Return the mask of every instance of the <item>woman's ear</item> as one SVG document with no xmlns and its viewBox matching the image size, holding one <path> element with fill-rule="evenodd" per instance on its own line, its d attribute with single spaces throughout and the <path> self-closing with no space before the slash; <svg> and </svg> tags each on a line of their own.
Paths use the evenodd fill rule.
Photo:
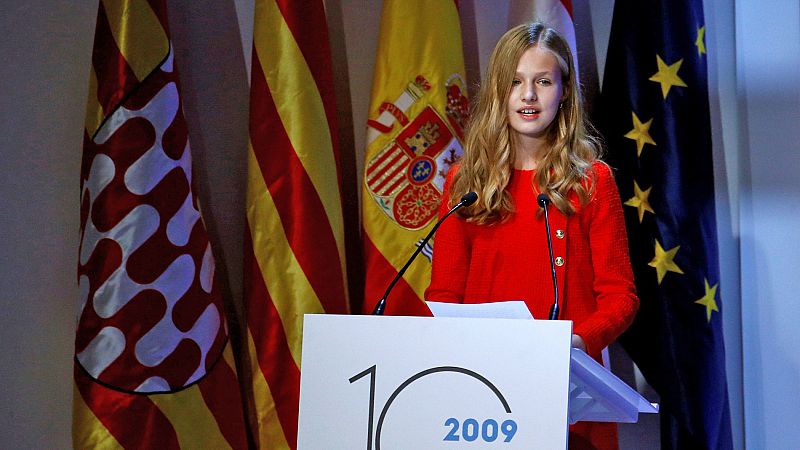
<svg viewBox="0 0 800 450">
<path fill-rule="evenodd" d="M 562 91 L 561 95 L 560 102 L 563 103 L 569 99 L 571 90 L 569 85 L 567 84 L 562 84 Z"/>
<path fill-rule="evenodd" d="M 569 99 L 570 90 L 570 86 L 566 83 L 562 83 L 561 88 L 562 92 L 561 93 L 560 99 L 560 103 L 563 103 Z"/>
</svg>

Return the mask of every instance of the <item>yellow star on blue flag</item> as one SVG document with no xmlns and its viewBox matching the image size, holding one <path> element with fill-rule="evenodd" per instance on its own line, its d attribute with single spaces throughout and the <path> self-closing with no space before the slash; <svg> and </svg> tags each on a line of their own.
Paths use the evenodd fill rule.
<svg viewBox="0 0 800 450">
<path fill-rule="evenodd" d="M 707 319 L 710 323 L 712 311 L 718 312 L 719 310 L 715 298 L 718 285 L 717 283 L 712 287 L 710 287 L 707 279 L 704 280 L 705 286 L 705 295 L 701 298 L 695 301 L 695 303 L 700 305 L 705 306 Z"/>
<path fill-rule="evenodd" d="M 658 71 L 648 80 L 660 83 L 663 96 L 665 100 L 671 88 L 675 86 L 683 87 L 687 86 L 683 80 L 677 75 L 684 60 L 680 59 L 676 62 L 670 65 L 666 64 L 659 55 L 656 54 Z"/>
</svg>

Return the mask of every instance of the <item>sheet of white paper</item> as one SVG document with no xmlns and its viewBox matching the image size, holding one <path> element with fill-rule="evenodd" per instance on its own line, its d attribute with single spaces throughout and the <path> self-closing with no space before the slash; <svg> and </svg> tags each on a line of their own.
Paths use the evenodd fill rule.
<svg viewBox="0 0 800 450">
<path fill-rule="evenodd" d="M 511 301 L 473 304 L 463 304 L 426 301 L 426 303 L 435 317 L 468 318 L 489 318 L 512 319 L 534 319 L 526 305 L 523 301 Z"/>
</svg>

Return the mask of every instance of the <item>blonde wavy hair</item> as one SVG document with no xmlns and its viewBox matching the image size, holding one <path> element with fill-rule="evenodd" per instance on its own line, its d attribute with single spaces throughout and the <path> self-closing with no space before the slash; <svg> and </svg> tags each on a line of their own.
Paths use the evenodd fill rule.
<svg viewBox="0 0 800 450">
<path fill-rule="evenodd" d="M 557 32 L 541 23 L 534 22 L 513 27 L 500 38 L 492 53 L 487 74 L 474 105 L 466 135 L 463 155 L 449 192 L 452 206 L 467 192 L 474 191 L 480 197 L 475 204 L 458 212 L 469 221 L 484 224 L 502 221 L 514 211 L 512 199 L 506 189 L 510 179 L 516 157 L 513 133 L 508 122 L 507 105 L 518 62 L 527 48 L 536 47 L 549 51 L 555 56 L 561 70 L 563 91 L 563 102 L 547 133 L 547 150 L 538 165 L 532 184 L 538 192 L 545 193 L 562 213 L 570 215 L 576 211 L 569 199 L 569 193 L 574 191 L 582 205 L 588 202 L 592 187 L 592 164 L 600 157 L 601 145 L 594 129 L 585 117 L 580 90 L 575 76 L 572 55 L 568 44 Z"/>
</svg>

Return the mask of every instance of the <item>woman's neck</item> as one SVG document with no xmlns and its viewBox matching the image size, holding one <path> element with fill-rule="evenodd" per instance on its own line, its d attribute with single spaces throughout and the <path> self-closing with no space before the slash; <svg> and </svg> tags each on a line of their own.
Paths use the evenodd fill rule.
<svg viewBox="0 0 800 450">
<path fill-rule="evenodd" d="M 543 157 L 545 145 L 544 141 L 541 139 L 529 139 L 518 139 L 515 148 L 515 155 L 514 168 L 520 170 L 535 170 L 538 166 Z"/>
<path fill-rule="evenodd" d="M 514 165 L 514 169 L 519 170 L 535 170 L 537 167 L 537 162 L 535 161 L 521 161 L 518 157 L 517 160 Z"/>
</svg>

